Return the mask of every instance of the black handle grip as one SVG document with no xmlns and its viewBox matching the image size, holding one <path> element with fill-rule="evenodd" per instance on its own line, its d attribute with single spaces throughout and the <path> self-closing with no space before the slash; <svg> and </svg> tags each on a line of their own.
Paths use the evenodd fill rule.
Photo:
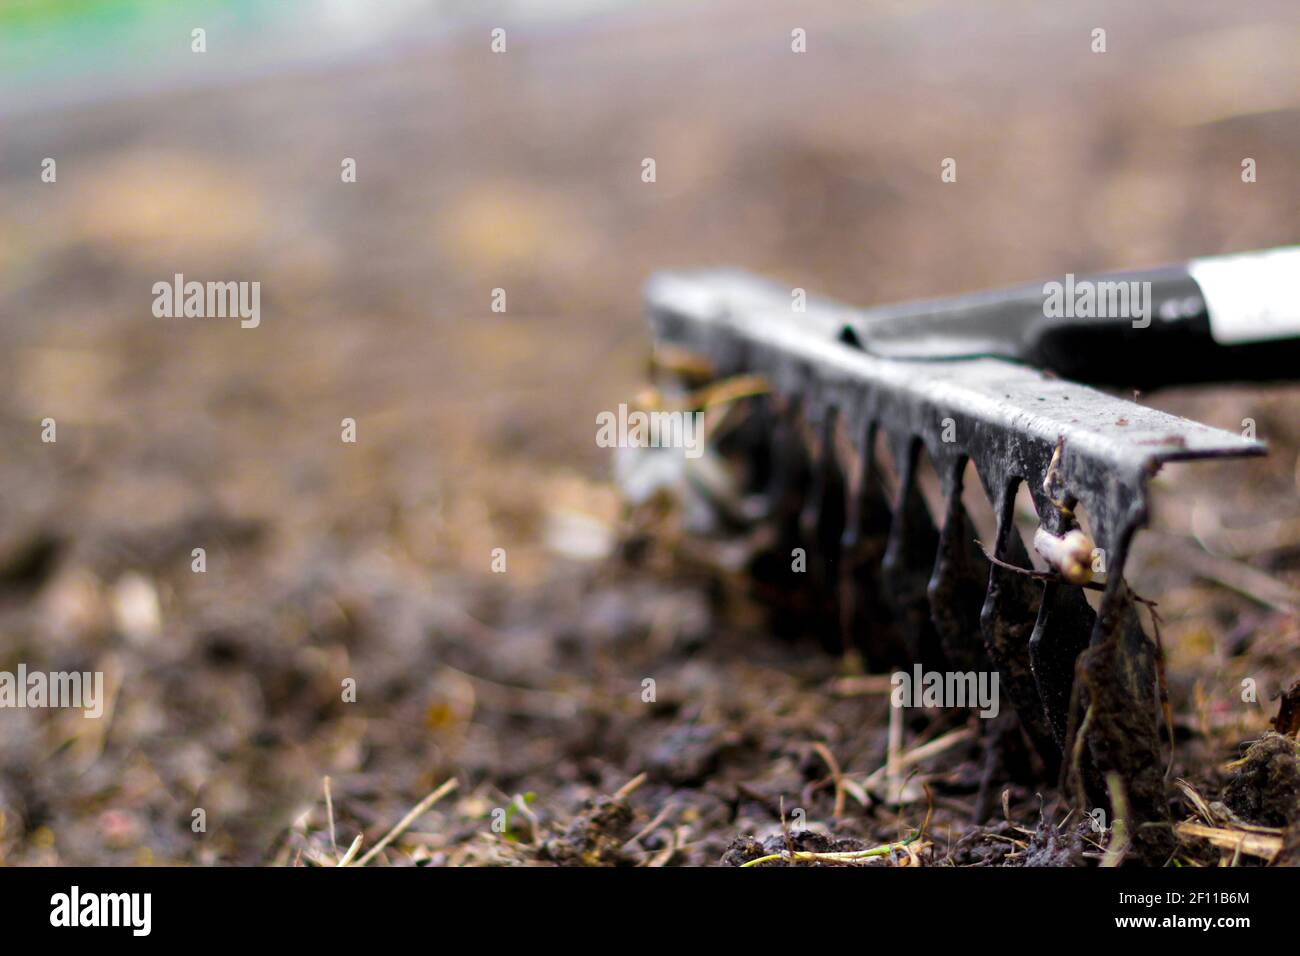
<svg viewBox="0 0 1300 956">
<path fill-rule="evenodd" d="M 990 355 L 1025 362 L 1077 381 L 1149 389 L 1167 385 L 1230 381 L 1262 381 L 1300 378 L 1300 247 L 1204 259 L 1159 269 L 1062 279 L 995 292 L 924 303 L 915 303 L 869 311 L 844 336 L 873 353 L 898 358 L 951 359 Z"/>
</svg>

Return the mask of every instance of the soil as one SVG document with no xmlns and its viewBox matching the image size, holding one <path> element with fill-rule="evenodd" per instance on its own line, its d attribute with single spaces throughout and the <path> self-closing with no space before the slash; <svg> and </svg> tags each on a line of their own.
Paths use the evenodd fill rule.
<svg viewBox="0 0 1300 956">
<path fill-rule="evenodd" d="M 1231 6 L 1104 3 L 1086 14 L 1016 6 L 1014 27 L 960 4 L 882 4 L 868 12 L 821 0 L 799 5 L 810 53 L 789 54 L 789 13 L 778 3 L 656 5 L 559 29 L 521 29 L 500 58 L 476 35 L 388 58 L 8 120 L 0 154 L 0 581 L 0 669 L 103 671 L 108 702 L 101 720 L 50 710 L 0 710 L 0 863 L 333 865 L 361 834 L 364 855 L 426 795 L 451 778 L 457 786 L 398 834 L 368 865 L 737 865 L 771 853 L 852 853 L 916 838 L 902 848 L 843 865 L 1096 865 L 1107 838 L 1042 781 L 997 780 L 988 813 L 975 812 L 986 763 L 976 733 L 950 713 L 919 711 L 898 728 L 905 752 L 938 740 L 939 753 L 918 763 L 898 805 L 879 783 L 889 747 L 889 681 L 807 643 L 778 640 L 740 582 L 669 513 L 631 514 L 610 478 L 608 451 L 594 445 L 595 416 L 643 389 L 648 345 L 638 290 L 654 270 L 727 263 L 862 304 L 990 287 L 1071 271 L 1137 266 L 1294 241 L 1300 138 L 1293 70 L 1300 11 L 1282 0 Z M 1283 859 L 1298 859 L 1294 741 L 1268 736 L 1281 692 L 1300 675 L 1300 620 L 1288 598 L 1300 584 L 1299 388 L 1287 385 L 1162 392 L 1139 400 L 1267 440 L 1267 459 L 1174 467 L 1159 477 L 1155 527 L 1129 562 L 1134 589 L 1159 601 L 1175 748 L 1168 774 L 1248 821 L 1288 831 Z M 175 275 L 262 282 L 262 324 L 153 317 L 150 287 Z M 1217 863 L 1221 852 L 1185 839 L 1172 852 L 1181 863 Z M 1110 26 L 1111 52 L 1088 52 L 1094 15 Z M 940 184 L 939 162 L 958 158 L 958 183 Z M 340 182 L 340 159 L 357 158 L 358 182 Z M 1243 185 L 1239 163 L 1247 151 L 1262 172 Z M 57 156 L 57 185 L 31 172 Z M 641 182 L 643 157 L 657 159 L 657 182 Z M 1175 820 L 1195 814 L 1187 796 L 1175 797 Z M 357 443 L 340 441 L 344 418 L 356 420 Z M 57 422 L 57 442 L 41 441 L 44 418 Z"/>
<path fill-rule="evenodd" d="M 1275 734 L 1267 734 L 1249 746 L 1244 756 L 1233 764 L 1232 774 L 1223 789 L 1223 801 L 1233 813 L 1253 824 L 1281 828 L 1300 820 L 1300 764 L 1297 760 L 1297 745 L 1295 739 Z"/>
</svg>

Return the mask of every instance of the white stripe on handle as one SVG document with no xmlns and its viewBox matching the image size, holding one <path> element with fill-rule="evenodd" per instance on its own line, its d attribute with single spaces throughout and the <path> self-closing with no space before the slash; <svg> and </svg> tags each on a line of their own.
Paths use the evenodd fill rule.
<svg viewBox="0 0 1300 956">
<path fill-rule="evenodd" d="M 1212 337 L 1220 345 L 1234 345 L 1296 337 L 1300 337 L 1300 245 L 1272 250 L 1198 259 L 1189 262 L 1189 272 L 1200 288 L 1206 303 Z"/>
</svg>

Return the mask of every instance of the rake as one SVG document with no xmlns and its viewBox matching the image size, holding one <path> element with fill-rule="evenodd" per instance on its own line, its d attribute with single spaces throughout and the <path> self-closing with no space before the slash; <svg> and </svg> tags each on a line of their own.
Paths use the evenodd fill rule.
<svg viewBox="0 0 1300 956">
<path fill-rule="evenodd" d="M 1148 480 L 1167 462 L 1263 455 L 1261 443 L 1103 393 L 1078 381 L 1143 385 L 1296 375 L 1298 314 L 1276 309 L 1278 296 L 1300 271 L 1295 249 L 1207 260 L 1144 273 L 1061 283 L 1061 292 L 1094 286 L 1091 308 L 1060 307 L 1055 284 L 875 310 L 856 310 L 734 272 L 662 274 L 649 281 L 646 297 L 658 354 L 687 354 L 715 380 L 759 375 L 770 389 L 724 451 L 745 463 L 763 525 L 772 533 L 769 560 L 752 565 L 768 590 L 790 597 L 797 616 L 833 650 L 856 649 L 873 670 L 918 663 L 929 670 L 996 671 L 1029 748 L 1044 770 L 1092 806 L 1109 805 L 1108 784 L 1121 783 L 1132 842 L 1131 859 L 1165 864 L 1175 848 L 1160 743 L 1159 651 L 1143 627 L 1141 602 L 1122 577 L 1133 535 L 1149 521 Z M 972 463 L 996 517 L 995 539 L 982 546 L 962 496 L 967 463 Z M 1036 573 L 1013 517 L 1020 486 L 1029 490 L 1039 523 L 1033 542 L 1052 570 Z M 944 506 L 937 522 L 930 512 L 918 473 L 922 449 L 933 462 Z M 877 445 L 887 447 L 898 472 L 891 492 Z M 1117 287 L 1131 281 L 1128 309 L 1114 310 Z M 1000 748 L 1008 739 L 1005 724 L 985 735 Z M 804 573 L 790 569 L 795 548 L 807 554 Z M 1095 612 L 1082 590 L 1102 587 Z M 1079 523 L 1080 505 L 1088 513 L 1088 535 Z M 1104 566 L 1104 584 L 1088 580 Z"/>
</svg>

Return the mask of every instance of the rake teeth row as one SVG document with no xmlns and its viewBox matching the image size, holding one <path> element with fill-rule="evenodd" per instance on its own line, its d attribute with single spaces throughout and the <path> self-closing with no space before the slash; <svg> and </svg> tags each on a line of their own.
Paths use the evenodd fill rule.
<svg viewBox="0 0 1300 956">
<path fill-rule="evenodd" d="M 920 664 L 928 671 L 997 671 L 1000 691 L 1045 771 L 1066 781 L 1066 794 L 1087 806 L 1101 805 L 1116 782 L 1125 790 L 1120 805 L 1130 814 L 1135 850 L 1146 862 L 1163 862 L 1172 845 L 1157 723 L 1155 647 L 1144 632 L 1122 569 L 1133 534 L 1148 520 L 1147 482 L 1165 461 L 1262 454 L 1258 443 L 991 358 L 950 362 L 889 361 L 873 357 L 841 337 L 855 313 L 839 305 L 809 301 L 805 312 L 792 312 L 789 292 L 740 274 L 657 276 L 646 292 L 656 343 L 706 359 L 719 380 L 738 375 L 761 375 L 771 388 L 755 412 L 761 424 L 742 451 L 761 485 L 772 546 L 754 570 L 759 584 L 780 599 L 784 628 L 813 630 L 834 652 L 856 647 L 873 670 Z M 1074 584 L 1032 577 L 1028 550 L 1013 519 L 1019 485 L 1028 486 L 1042 528 L 1058 536 L 1078 528 L 1074 510 L 1084 507 L 1107 574 L 1097 613 Z M 997 519 L 994 541 L 979 545 L 962 496 L 966 464 L 972 463 Z M 922 454 L 929 456 L 939 478 L 942 507 L 933 515 L 917 475 Z M 892 490 L 875 455 L 883 440 L 899 472 Z M 790 556 L 802 548 L 807 570 L 794 571 Z M 841 461 L 844 443 L 855 460 Z"/>
</svg>

